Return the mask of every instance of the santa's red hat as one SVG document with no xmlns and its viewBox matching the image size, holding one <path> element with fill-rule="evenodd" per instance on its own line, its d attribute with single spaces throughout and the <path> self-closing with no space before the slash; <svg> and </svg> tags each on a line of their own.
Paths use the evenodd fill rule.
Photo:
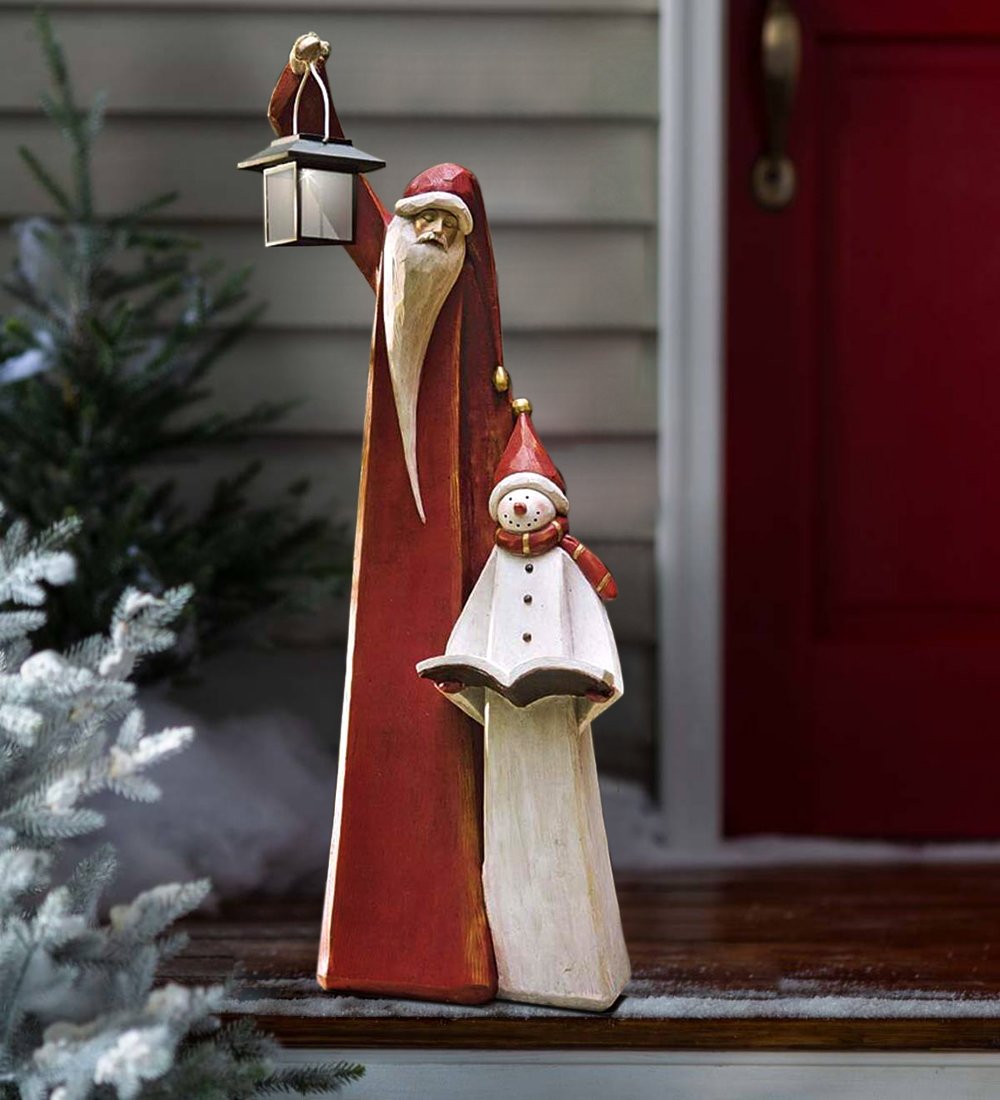
<svg viewBox="0 0 1000 1100">
<path fill-rule="evenodd" d="M 489 502 L 489 511 L 492 518 L 496 520 L 500 500 L 508 493 L 523 488 L 534 489 L 543 493 L 553 502 L 559 514 L 568 515 L 569 506 L 565 491 L 565 481 L 538 438 L 529 412 L 522 412 L 518 417 L 508 444 L 494 474 L 494 485 Z"/>
</svg>

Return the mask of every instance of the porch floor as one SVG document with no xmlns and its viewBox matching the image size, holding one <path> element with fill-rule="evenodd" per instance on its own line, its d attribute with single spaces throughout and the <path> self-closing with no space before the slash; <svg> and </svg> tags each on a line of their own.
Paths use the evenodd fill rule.
<svg viewBox="0 0 1000 1100">
<path fill-rule="evenodd" d="M 633 980 L 615 1009 L 598 1015 L 496 1003 L 478 1009 L 324 994 L 313 981 L 321 904 L 317 898 L 256 899 L 186 922 L 190 946 L 166 967 L 162 976 L 198 984 L 221 981 L 237 971 L 228 1009 L 234 1014 L 251 1014 L 286 1046 L 334 1048 L 387 1047 L 452 1047 L 521 1049 L 628 1048 L 639 1050 L 1000 1050 L 1000 865 L 924 864 L 681 870 L 617 877 L 623 920 L 633 964 Z"/>
</svg>

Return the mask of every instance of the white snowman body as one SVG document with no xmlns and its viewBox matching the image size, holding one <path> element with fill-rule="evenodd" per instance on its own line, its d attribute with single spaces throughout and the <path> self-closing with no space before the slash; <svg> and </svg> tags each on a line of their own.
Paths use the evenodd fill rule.
<svg viewBox="0 0 1000 1100">
<path fill-rule="evenodd" d="M 570 697 L 581 726 L 618 699 L 623 689 L 622 674 L 614 638 L 604 605 L 568 554 L 556 547 L 529 559 L 497 546 L 493 551 L 449 638 L 444 656 L 456 659 L 479 659 L 483 667 L 496 668 L 508 684 L 521 672 L 542 667 L 550 673 L 550 682 L 558 683 L 558 672 L 563 669 L 570 678 L 585 670 L 611 688 L 606 700 L 596 701 L 577 695 Z M 484 719 L 484 687 L 468 686 L 452 696 L 453 701 L 482 723 Z"/>
<path fill-rule="evenodd" d="M 424 676 L 445 669 L 452 681 L 447 698 L 484 725 L 484 893 L 498 969 L 498 996 L 505 999 L 593 1010 L 607 1009 L 618 997 L 631 974 L 606 842 L 590 723 L 594 716 L 618 699 L 623 689 L 620 662 L 604 604 L 569 554 L 558 546 L 530 556 L 496 545 L 449 638 L 445 655 L 417 666 Z M 536 489 L 522 485 L 500 498 L 494 509 L 500 527 L 522 537 L 545 529 L 557 514 L 552 500 Z M 519 705 L 511 684 L 535 684 L 530 701 Z M 584 692 L 588 684 L 601 690 Z"/>
</svg>

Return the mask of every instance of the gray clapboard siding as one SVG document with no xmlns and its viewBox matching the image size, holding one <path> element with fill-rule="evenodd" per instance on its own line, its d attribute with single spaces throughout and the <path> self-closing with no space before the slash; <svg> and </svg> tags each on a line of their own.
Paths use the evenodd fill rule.
<svg viewBox="0 0 1000 1100">
<path fill-rule="evenodd" d="M 451 121 L 423 118 L 406 123 L 344 117 L 344 126 L 358 145 L 387 159 L 387 168 L 371 175 L 372 182 L 387 204 L 397 198 L 410 178 L 432 164 L 455 160 L 471 168 L 481 179 L 492 228 L 507 224 L 654 225 L 656 200 L 656 130 L 647 123 L 576 120 L 572 122 L 496 121 Z M 180 199 L 167 216 L 192 220 L 261 223 L 261 188 L 259 176 L 234 173 L 235 164 L 266 144 L 272 135 L 261 109 L 260 119 L 157 119 L 111 116 L 95 152 L 95 191 L 105 212 L 119 211 L 166 190 L 180 190 Z M 0 113 L 0 150 L 26 145 L 61 175 L 65 169 L 65 145 L 43 119 Z M 27 170 L 13 164 L 0 191 L 0 217 L 38 211 L 39 190 Z"/>
<path fill-rule="evenodd" d="M 261 499 L 272 497 L 290 482 L 305 476 L 311 483 L 309 506 L 351 524 L 356 507 L 361 445 L 360 435 L 301 437 L 265 437 L 225 451 L 209 449 L 198 455 L 165 460 L 150 471 L 150 477 L 173 477 L 186 498 L 195 504 L 205 501 L 216 478 L 231 475 L 253 458 L 267 458 L 256 495 Z M 585 542 L 604 539 L 652 541 L 656 494 L 655 439 L 644 437 L 603 440 L 553 440 L 549 448 L 569 487 L 572 528 Z"/>
<path fill-rule="evenodd" d="M 655 430 L 655 338 L 634 333 L 581 335 L 568 332 L 526 335 L 515 331 L 505 335 L 505 359 L 517 393 L 531 398 L 549 437 L 563 434 L 603 436 L 642 433 L 651 435 Z M 214 394 L 207 408 L 241 412 L 261 400 L 300 400 L 282 425 L 284 431 L 299 433 L 356 433 L 363 421 L 370 339 L 368 327 L 355 330 L 312 330 L 296 334 L 292 342 L 288 332 L 263 328 L 222 363 L 211 378 Z"/>
<path fill-rule="evenodd" d="M 534 399 L 540 429 L 570 485 L 572 529 L 600 553 L 617 576 L 622 596 L 609 608 L 620 643 L 628 688 L 624 702 L 609 713 L 596 741 L 602 768 L 652 783 L 655 703 L 653 519 L 656 499 L 654 262 L 656 257 L 657 0 L 312 0 L 283 6 L 271 0 L 49 0 L 83 102 L 100 88 L 110 92 L 110 116 L 94 162 L 101 207 L 112 211 L 167 188 L 181 190 L 181 200 L 168 217 L 202 238 L 206 257 L 254 266 L 253 293 L 270 307 L 258 332 L 218 367 L 211 404 L 234 412 L 262 399 L 304 398 L 276 436 L 261 436 L 228 455 L 210 450 L 185 463 L 168 456 L 149 476 L 174 475 L 185 498 L 197 504 L 216 477 L 260 457 L 266 468 L 253 495 L 262 501 L 302 475 L 312 479 L 309 507 L 353 524 L 360 458 L 360 439 L 373 297 L 340 249 L 263 250 L 259 180 L 234 170 L 234 162 L 270 140 L 263 110 L 292 38 L 312 28 L 331 40 L 334 99 L 350 137 L 389 162 L 372 180 L 389 205 L 410 177 L 436 161 L 457 160 L 476 171 L 482 182 L 496 245 L 507 360 L 518 393 Z M 32 2 L 0 3 L 0 221 L 41 211 L 45 203 L 13 155 L 25 143 L 60 169 L 64 153 L 36 108 L 45 77 L 31 27 Z M 346 614 L 342 600 L 304 618 L 276 623 L 280 639 L 310 648 L 289 658 L 300 676 L 269 676 L 265 709 L 305 677 L 299 665 L 321 655 L 333 675 L 310 671 L 309 682 L 326 684 L 323 715 L 338 708 Z M 11 243 L 0 233 L 0 271 L 10 262 Z M 245 695 L 245 662 L 239 659 L 239 691 Z"/>
<path fill-rule="evenodd" d="M 657 46 L 655 18 L 639 15 L 616 19 L 592 15 L 565 16 L 499 12 L 484 14 L 411 10 L 386 15 L 351 11 L 318 20 L 316 11 L 202 10 L 197 13 L 161 8 L 108 10 L 96 7 L 61 11 L 57 25 L 64 41 L 73 45 L 73 70 L 82 97 L 112 85 L 117 109 L 153 115 L 169 113 L 260 115 L 294 38 L 314 24 L 332 43 L 330 70 L 335 98 L 343 117 L 375 114 L 393 118 L 443 114 L 455 117 L 526 117 L 655 118 Z M 0 108 L 33 109 L 44 75 L 32 37 L 29 12 L 0 12 Z"/>
<path fill-rule="evenodd" d="M 500 228 L 494 237 L 503 316 L 506 329 L 551 331 L 585 329 L 652 332 L 655 326 L 654 285 L 655 242 L 647 231 L 631 228 L 573 230 L 540 226 L 528 229 Z M 267 323 L 293 329 L 355 327 L 360 321 L 369 323 L 373 310 L 373 294 L 342 249 L 326 248 L 264 250 L 260 226 L 216 224 L 191 228 L 204 243 L 205 257 L 222 260 L 231 268 L 253 266 L 252 293 L 268 304 Z M 0 269 L 7 269 L 13 252 L 12 240 L 6 233 L 0 240 Z"/>
</svg>

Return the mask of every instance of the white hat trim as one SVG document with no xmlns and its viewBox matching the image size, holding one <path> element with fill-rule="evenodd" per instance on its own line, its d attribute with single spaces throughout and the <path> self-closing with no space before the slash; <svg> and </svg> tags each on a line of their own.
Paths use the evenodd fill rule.
<svg viewBox="0 0 1000 1100">
<path fill-rule="evenodd" d="M 560 514 L 567 515 L 569 510 L 569 503 L 564 493 L 553 481 L 538 473 L 525 471 L 515 472 L 503 478 L 492 490 L 489 501 L 489 512 L 492 519 L 497 520 L 499 502 L 508 492 L 523 488 L 534 489 L 548 496 Z"/>
<path fill-rule="evenodd" d="M 458 219 L 461 232 L 467 236 L 473 229 L 473 217 L 467 205 L 459 196 L 449 192 L 437 191 L 429 191 L 400 199 L 395 205 L 395 214 L 409 217 L 413 217 L 423 210 L 430 208 L 440 208 L 455 214 Z"/>
</svg>

